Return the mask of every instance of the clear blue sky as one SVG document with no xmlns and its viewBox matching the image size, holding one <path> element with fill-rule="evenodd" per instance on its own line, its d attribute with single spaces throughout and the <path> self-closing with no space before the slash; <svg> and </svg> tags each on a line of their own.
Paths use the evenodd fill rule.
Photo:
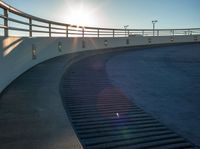
<svg viewBox="0 0 200 149">
<path fill-rule="evenodd" d="M 76 12 L 82 9 L 84 10 L 80 12 L 84 17 L 87 15 L 90 17 L 84 18 L 86 21 L 84 25 L 106 27 L 123 28 L 124 25 L 129 25 L 129 28 L 152 28 L 152 20 L 156 19 L 159 21 L 156 25 L 157 28 L 179 28 L 200 27 L 200 0 L 5 0 L 3 1 L 23 11 L 33 15 L 52 20 L 67 23 L 75 23 L 80 20 L 80 15 L 77 17 Z M 76 18 L 74 21 L 73 18 Z"/>
</svg>

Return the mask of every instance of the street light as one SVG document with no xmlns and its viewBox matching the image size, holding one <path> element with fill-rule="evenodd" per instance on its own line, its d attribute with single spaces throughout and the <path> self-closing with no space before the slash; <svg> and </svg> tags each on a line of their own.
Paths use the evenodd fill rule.
<svg viewBox="0 0 200 149">
<path fill-rule="evenodd" d="M 153 36 L 155 36 L 155 23 L 159 22 L 157 20 L 153 20 L 152 22 L 153 26 Z"/>
<path fill-rule="evenodd" d="M 124 26 L 125 32 L 125 38 L 126 36 L 126 31 L 129 26 L 130 25 L 126 25 Z"/>
</svg>

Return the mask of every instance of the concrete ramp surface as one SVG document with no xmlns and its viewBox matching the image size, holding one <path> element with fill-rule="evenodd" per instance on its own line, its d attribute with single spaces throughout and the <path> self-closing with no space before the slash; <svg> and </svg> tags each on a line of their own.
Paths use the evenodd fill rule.
<svg viewBox="0 0 200 149">
<path fill-rule="evenodd" d="M 102 52 L 95 51 L 71 54 L 49 60 L 36 66 L 22 75 L 9 86 L 2 94 L 0 98 L 0 148 L 10 149 L 21 149 L 25 148 L 42 149 L 79 149 L 81 148 L 90 149 L 171 149 L 198 148 L 200 135 L 197 131 L 200 129 L 199 116 L 200 112 L 199 108 L 200 76 L 199 66 L 200 52 L 200 44 L 190 44 L 186 45 L 177 45 L 164 47 L 144 48 L 113 49 Z"/>
<path fill-rule="evenodd" d="M 165 47 L 132 51 L 116 56 L 110 59 L 106 66 L 107 72 L 112 83 L 117 86 L 136 104 L 170 128 L 183 136 L 200 147 L 200 44 L 190 44 L 188 45 L 182 45 Z"/>
<path fill-rule="evenodd" d="M 134 101 L 134 96 L 128 96 L 138 86 L 129 86 L 133 88 L 126 88 L 125 84 L 131 84 L 130 81 L 134 81 L 130 72 L 134 67 L 130 60 L 142 61 L 144 64 L 146 59 L 150 59 L 159 65 L 162 61 L 162 57 L 157 59 L 156 51 L 162 53 L 162 51 L 166 59 L 172 51 L 179 52 L 190 47 L 194 48 L 193 51 L 195 56 L 194 60 L 198 65 L 198 50 L 199 45 L 187 45 L 183 46 L 178 46 L 155 48 L 149 48 L 137 51 L 131 50 L 123 54 L 123 52 L 116 52 L 90 57 L 72 65 L 65 74 L 61 85 L 64 104 L 66 110 L 70 118 L 80 140 L 86 149 L 95 148 L 101 149 L 114 148 L 124 148 L 128 149 L 151 148 L 193 148 L 194 146 L 187 141 L 187 136 L 181 137 L 173 127 L 167 126 L 152 114 L 145 112 L 146 108 L 140 108 Z M 147 69 L 147 70 L 152 68 L 144 68 L 140 67 L 141 73 Z M 190 56 L 183 53 L 186 59 Z M 125 54 L 128 58 L 122 58 Z M 152 104 L 154 103 L 147 103 L 147 106 Z M 141 59 L 137 56 L 141 54 Z M 138 76 L 142 80 L 143 76 Z M 147 75 L 146 78 L 153 77 Z M 135 52 L 138 55 L 134 57 Z M 179 112 L 179 106 L 176 111 Z M 198 112 L 199 112 L 199 109 L 194 109 Z M 166 86 L 167 90 L 170 86 Z M 193 68 L 198 70 L 198 67 Z M 162 78 L 159 82 L 162 83 Z M 179 105 L 174 103 L 174 106 Z M 171 116 L 172 121 L 173 119 L 172 114 Z M 109 74 L 110 78 L 106 75 Z"/>
</svg>

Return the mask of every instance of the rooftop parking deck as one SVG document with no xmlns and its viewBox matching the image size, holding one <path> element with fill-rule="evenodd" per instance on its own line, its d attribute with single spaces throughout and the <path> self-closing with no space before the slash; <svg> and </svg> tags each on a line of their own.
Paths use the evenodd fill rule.
<svg viewBox="0 0 200 149">
<path fill-rule="evenodd" d="M 116 49 L 70 54 L 52 59 L 37 65 L 22 75 L 9 86 L 2 94 L 0 100 L 0 141 L 0 148 L 36 148 L 40 149 L 77 148 L 114 148 L 153 148 L 195 148 L 194 146 L 199 144 L 199 110 L 198 106 L 199 90 L 199 44 L 190 44 L 186 45 L 182 45 L 153 48 L 138 48 Z M 164 75 L 171 76 L 166 78 Z"/>
</svg>

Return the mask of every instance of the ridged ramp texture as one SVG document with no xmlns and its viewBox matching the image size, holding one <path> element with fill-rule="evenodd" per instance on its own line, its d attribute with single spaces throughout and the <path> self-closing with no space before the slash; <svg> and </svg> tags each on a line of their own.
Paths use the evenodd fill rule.
<svg viewBox="0 0 200 149">
<path fill-rule="evenodd" d="M 145 112 L 131 101 L 121 90 L 110 83 L 105 70 L 105 63 L 113 54 L 109 54 L 107 53 L 86 58 L 72 65 L 64 75 L 61 84 L 61 93 L 66 111 L 70 118 L 74 128 L 82 144 L 85 149 L 187 149 L 194 148 L 194 146 L 186 140 L 169 129 L 150 115 Z"/>
</svg>

